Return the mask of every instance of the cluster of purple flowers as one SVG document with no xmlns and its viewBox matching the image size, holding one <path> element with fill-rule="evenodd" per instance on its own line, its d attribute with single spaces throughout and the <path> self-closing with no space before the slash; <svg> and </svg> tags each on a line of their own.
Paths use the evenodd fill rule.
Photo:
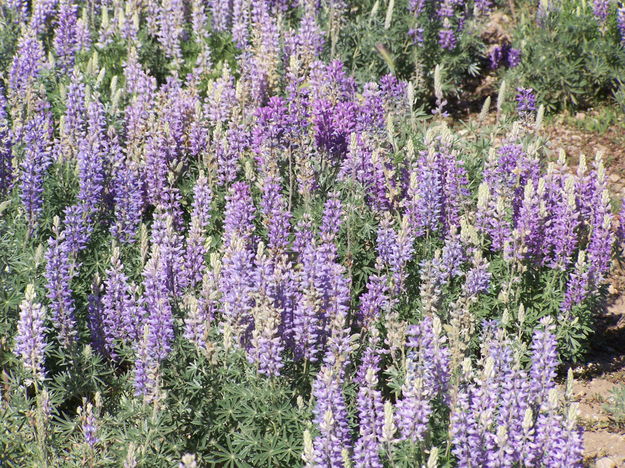
<svg viewBox="0 0 625 468">
<path fill-rule="evenodd" d="M 324 39 L 317 2 L 262 1 L 179 1 L 97 2 L 102 21 L 81 23 L 82 7 L 69 0 L 36 2 L 32 12 L 17 2 L 10 3 L 26 24 L 4 88 L 0 88 L 0 195 L 16 192 L 27 231 L 36 237 L 48 232 L 40 218 L 52 201 L 43 198 L 50 168 L 76 174 L 77 194 L 58 211 L 45 255 L 45 283 L 52 337 L 66 350 L 83 342 L 81 318 L 88 314 L 93 345 L 111 363 L 132 359 L 135 395 L 150 400 L 157 397 L 163 370 L 178 338 L 189 340 L 201 351 L 241 352 L 261 374 L 273 379 L 300 362 L 318 371 L 313 383 L 314 433 L 306 459 L 310 466 L 379 466 L 399 446 L 425 444 L 440 409 L 451 412 L 453 451 L 461 466 L 553 465 L 552 460 L 566 460 L 562 466 L 574 466 L 579 460 L 580 435 L 553 395 L 557 358 L 553 328 L 535 331 L 530 371 L 524 371 L 502 329 L 486 323 L 479 371 L 462 362 L 468 344 L 459 342 L 476 327 L 470 307 L 483 294 L 492 294 L 499 279 L 490 261 L 515 271 L 556 272 L 562 282 L 561 307 L 551 315 L 568 314 L 601 288 L 608 274 L 614 237 L 605 170 L 599 157 L 590 171 L 582 164 L 574 175 L 562 161 L 545 166 L 522 134 L 514 133 L 493 145 L 478 188 L 470 184 L 465 145 L 444 125 L 433 124 L 418 143 L 398 130 L 412 115 L 411 88 L 390 74 L 360 87 L 340 61 L 322 62 Z M 15 350 L 34 377 L 45 377 L 43 312 L 29 287 L 22 305 Z M 435 11 L 441 48 L 455 49 L 467 10 L 463 1 L 443 0 L 427 6 L 425 1 L 408 2 L 415 17 Z M 86 67 L 76 65 L 95 38 L 101 47 L 116 41 L 127 51 L 122 75 L 110 79 L 110 92 L 102 90 L 95 52 Z M 236 76 L 225 64 L 218 77 L 211 68 L 207 37 L 209 23 L 214 31 L 230 31 L 239 50 Z M 170 74 L 157 80 L 141 60 L 139 30 L 161 45 Z M 40 75 L 51 68 L 65 80 L 62 117 L 55 123 Z M 80 264 L 102 238 L 113 245 L 102 281 Z M 99 444 L 92 406 L 85 404 L 82 425 L 85 441 L 92 448 Z M 519 51 L 504 45 L 491 54 L 492 67 L 518 65 Z M 195 41 L 200 54 L 192 72 L 182 77 L 184 41 Z M 518 112 L 527 118 L 537 109 L 533 90 L 518 88 Z M 95 284 L 86 315 L 74 290 L 77 278 Z M 392 365 L 398 377 L 394 398 L 384 401 L 383 366 Z M 302 9 L 298 28 L 285 31 L 283 15 L 289 8 Z M 423 320 L 410 324 L 402 320 L 405 305 L 415 306 Z M 357 383 L 355 421 L 349 421 L 349 385 Z M 368 265 L 350 249 L 361 241 Z M 485 0 L 476 5 L 481 14 L 493 7 Z M 332 2 L 332 12 L 344 12 L 344 2 Z M 454 303 L 442 300 L 455 287 Z M 51 41 L 40 41 L 49 29 Z"/>
</svg>

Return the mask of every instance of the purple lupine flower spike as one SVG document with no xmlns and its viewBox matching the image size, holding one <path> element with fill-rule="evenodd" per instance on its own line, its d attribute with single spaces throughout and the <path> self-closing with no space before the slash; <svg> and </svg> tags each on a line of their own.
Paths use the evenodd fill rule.
<svg viewBox="0 0 625 468">
<path fill-rule="evenodd" d="M 83 405 L 80 409 L 81 428 L 85 442 L 92 450 L 100 440 L 97 434 L 98 430 L 96 418 L 94 414 L 94 408 L 92 403 L 83 400 Z M 95 398 L 99 398 L 99 394 L 97 394 Z"/>
<path fill-rule="evenodd" d="M 7 102 L 3 86 L 0 84 L 0 196 L 6 195 L 10 190 L 12 186 L 14 176 L 13 171 L 13 157 L 10 130 L 8 119 L 7 106 Z"/>
<path fill-rule="evenodd" d="M 547 321 L 543 320 L 540 327 L 536 329 L 534 333 L 531 347 L 532 351 L 532 361 L 530 373 L 532 384 L 531 392 L 538 405 L 547 400 L 550 390 L 555 388 L 555 384 L 554 380 L 557 374 L 556 372 L 559 364 L 557 349 L 557 342 L 554 335 L 555 327 Z"/>
<path fill-rule="evenodd" d="M 35 230 L 38 219 L 43 209 L 43 184 L 45 174 L 51 163 L 49 147 L 50 124 L 45 113 L 45 109 L 41 109 L 42 113 L 35 115 L 25 126 L 23 140 L 25 147 L 25 152 L 20 169 L 20 194 L 31 234 Z"/>
<path fill-rule="evenodd" d="M 102 304 L 102 325 L 106 351 L 111 357 L 116 358 L 115 348 L 121 344 L 134 342 L 139 338 L 141 325 L 136 304 L 130 290 L 127 277 L 124 272 L 120 257 L 119 249 L 114 246 L 110 266 L 106 273 L 105 291 L 101 298 Z"/>
<path fill-rule="evenodd" d="M 139 170 L 133 162 L 124 157 L 118 144 L 113 140 L 111 149 L 113 162 L 112 173 L 112 186 L 114 205 L 114 212 L 115 220 L 111 226 L 111 234 L 119 241 L 123 243 L 131 243 L 135 241 L 144 210 L 144 189 Z"/>
<path fill-rule="evenodd" d="M 290 223 L 291 214 L 287 208 L 287 202 L 281 192 L 281 185 L 277 176 L 267 176 L 264 181 L 263 186 L 263 195 L 261 207 L 263 213 L 264 223 L 268 232 L 268 247 L 277 255 L 285 251 L 289 243 Z"/>
<path fill-rule="evenodd" d="M 593 12 L 600 24 L 604 24 L 607 19 L 610 7 L 610 0 L 593 0 Z"/>
<path fill-rule="evenodd" d="M 75 305 L 72 295 L 71 282 L 76 273 L 76 266 L 73 253 L 65 238 L 65 233 L 61 232 L 48 240 L 48 249 L 45 256 L 46 260 L 45 277 L 47 282 L 48 298 L 50 302 L 49 306 L 53 325 L 58 331 L 59 342 L 65 347 L 70 346 L 76 339 Z"/>
<path fill-rule="evenodd" d="M 617 28 L 619 32 L 621 40 L 621 44 L 625 45 L 625 6 L 621 6 L 617 11 Z"/>
<path fill-rule="evenodd" d="M 31 86 L 33 82 L 39 75 L 43 69 L 45 62 L 44 50 L 42 45 L 32 33 L 21 36 L 19 41 L 18 50 L 14 57 L 8 77 L 8 82 L 9 96 L 21 99 L 25 97 L 27 89 Z"/>
<path fill-rule="evenodd" d="M 363 361 L 359 370 L 361 386 L 358 392 L 357 402 L 359 421 L 359 437 L 354 447 L 354 467 L 359 468 L 379 468 L 383 466 L 379 454 L 384 423 L 384 406 L 381 392 L 377 389 L 380 357 L 373 348 L 367 348 L 363 357 Z"/>
<path fill-rule="evenodd" d="M 212 198 L 212 192 L 209 186 L 206 176 L 201 172 L 196 182 L 194 192 L 193 211 L 191 217 L 191 226 L 188 235 L 185 256 L 185 266 L 182 287 L 194 287 L 201 282 L 205 263 L 204 257 L 206 253 L 205 242 L 206 244 L 206 235 L 205 231 L 209 223 Z"/>
<path fill-rule="evenodd" d="M 536 96 L 534 90 L 531 88 L 517 88 L 517 93 L 516 97 L 517 105 L 517 112 L 522 116 L 527 116 L 536 111 Z"/>
<path fill-rule="evenodd" d="M 273 290 L 276 284 L 272 277 L 275 266 L 264 250 L 263 244 L 261 242 L 255 260 L 256 266 L 254 283 L 256 287 L 255 295 L 255 305 L 252 311 L 255 328 L 252 333 L 251 348 L 248 353 L 248 359 L 257 364 L 259 373 L 269 376 L 276 376 L 280 374 L 280 369 L 284 366 L 281 355 L 284 347 L 282 339 L 278 332 L 280 324 L 280 312 L 276 307 L 273 297 Z"/>
<path fill-rule="evenodd" d="M 43 306 L 36 302 L 35 290 L 33 285 L 29 284 L 26 288 L 24 299 L 20 305 L 20 314 L 17 329 L 17 334 L 14 352 L 21 357 L 24 367 L 29 373 L 33 377 L 37 380 L 42 380 L 45 378 L 44 355 L 46 347 L 45 330 L 44 322 L 45 316 L 45 310 Z"/>
<path fill-rule="evenodd" d="M 77 19 L 77 8 L 72 0 L 60 0 L 59 5 L 59 11 L 57 21 L 57 25 L 54 40 L 54 49 L 58 59 L 57 64 L 63 72 L 67 72 L 74 66 L 75 55 L 78 48 L 76 33 Z"/>
<path fill-rule="evenodd" d="M 146 320 L 148 324 L 147 346 L 151 357 L 157 361 L 165 359 L 171 350 L 171 346 L 174 336 L 172 307 L 170 303 L 165 253 L 161 251 L 159 244 L 154 244 L 152 248 L 152 254 L 143 271 L 144 283 L 144 293 L 143 302 Z"/>
</svg>

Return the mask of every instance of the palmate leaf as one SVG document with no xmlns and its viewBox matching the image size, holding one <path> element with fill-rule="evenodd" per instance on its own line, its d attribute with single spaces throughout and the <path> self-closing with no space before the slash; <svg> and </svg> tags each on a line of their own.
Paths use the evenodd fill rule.
<svg viewBox="0 0 625 468">
<path fill-rule="evenodd" d="M 212 465 L 227 468 L 252 468 L 252 465 L 244 461 L 242 458 L 245 454 L 233 448 L 228 437 L 226 441 L 225 447 L 219 444 L 215 444 L 211 454 L 206 461 Z"/>
</svg>

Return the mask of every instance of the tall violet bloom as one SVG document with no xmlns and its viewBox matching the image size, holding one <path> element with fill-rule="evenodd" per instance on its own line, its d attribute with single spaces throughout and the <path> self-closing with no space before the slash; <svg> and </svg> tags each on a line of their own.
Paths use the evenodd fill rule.
<svg viewBox="0 0 625 468">
<path fill-rule="evenodd" d="M 446 393 L 449 381 L 449 352 L 445 346 L 446 340 L 441 331 L 441 322 L 437 319 L 428 318 L 422 320 L 419 325 L 409 327 L 406 345 L 408 349 L 407 373 L 405 381 L 402 387 L 402 398 L 397 401 L 396 423 L 402 439 L 417 442 L 421 440 L 428 429 L 430 416 L 432 412 L 431 400 L 438 396 Z"/>
<path fill-rule="evenodd" d="M 268 247 L 277 255 L 284 252 L 288 246 L 289 241 L 291 213 L 287 210 L 287 202 L 281 192 L 280 180 L 278 176 L 273 176 L 269 175 L 264 179 L 263 186 L 263 195 L 261 205 L 263 215 L 263 219 L 268 235 Z"/>
<path fill-rule="evenodd" d="M 152 227 L 152 239 L 153 247 L 157 247 L 159 254 L 159 270 L 162 277 L 168 294 L 179 295 L 184 283 L 184 240 L 183 236 L 177 233 L 174 224 L 174 218 L 159 206 L 154 215 L 154 221 Z"/>
<path fill-rule="evenodd" d="M 512 344 L 496 324 L 486 322 L 483 340 L 483 369 L 471 377 L 472 371 L 466 372 L 451 417 L 451 428 L 453 451 L 460 466 L 484 466 L 489 467 L 512 466 L 522 463 L 532 466 L 580 466 L 582 455 L 582 439 L 573 420 L 561 417 L 554 380 L 558 360 L 553 326 L 543 322 L 535 334 L 532 346 L 532 364 L 529 374 L 521 369 L 515 359 Z"/>
<path fill-rule="evenodd" d="M 251 311 L 253 304 L 253 271 L 250 267 L 253 261 L 253 232 L 254 208 L 248 186 L 243 183 L 234 183 L 226 199 L 224 226 L 224 253 L 219 288 L 223 296 L 222 300 L 224 320 L 231 328 L 236 338 L 243 342 L 247 341 L 252 320 Z"/>
<path fill-rule="evenodd" d="M 313 411 L 314 415 L 314 424 L 318 427 L 320 434 L 313 440 L 314 462 L 307 466 L 331 468 L 344 466 L 344 451 L 349 450 L 351 446 L 350 434 L 346 403 L 343 391 L 343 382 L 344 378 L 341 371 L 335 368 L 324 366 L 319 373 L 313 385 L 313 393 L 316 399 L 316 403 Z"/>
<path fill-rule="evenodd" d="M 133 383 L 135 391 L 135 396 L 143 397 L 144 401 L 150 401 L 155 398 L 158 390 L 159 382 L 159 360 L 152 345 L 152 341 L 150 337 L 150 324 L 146 323 L 141 334 L 141 338 L 136 344 L 135 348 L 136 356 L 134 364 L 134 379 Z"/>
<path fill-rule="evenodd" d="M 417 236 L 429 232 L 447 232 L 454 226 L 458 226 L 462 206 L 468 194 L 466 186 L 468 182 L 465 169 L 457 158 L 455 152 L 445 142 L 434 141 L 430 151 L 422 152 L 417 162 L 411 169 L 410 178 L 404 205 L 411 224 L 415 226 Z"/>
<path fill-rule="evenodd" d="M 143 273 L 144 281 L 144 291 L 143 302 L 145 318 L 148 325 L 147 336 L 147 342 L 148 352 L 151 358 L 160 361 L 166 358 L 170 351 L 174 335 L 173 313 L 169 299 L 169 293 L 167 285 L 167 275 L 162 254 L 157 243 L 152 249 L 152 255 L 146 265 Z"/>
<path fill-rule="evenodd" d="M 359 468 L 382 468 L 382 464 L 379 453 L 383 435 L 384 417 L 384 406 L 381 392 L 377 389 L 380 357 L 374 349 L 369 347 L 365 351 L 358 377 L 361 385 L 357 396 L 357 403 L 359 422 L 359 436 L 354 447 L 354 467 Z"/>
<path fill-rule="evenodd" d="M 15 96 L 19 99 L 23 99 L 28 88 L 39 75 L 44 66 L 44 50 L 42 45 L 33 34 L 26 34 L 19 39 L 18 50 L 13 59 L 12 65 L 8 75 L 9 93 L 10 96 Z M 37 3 L 46 3 L 42 1 Z"/>
<path fill-rule="evenodd" d="M 79 142 L 83 140 L 86 135 L 87 111 L 85 99 L 86 89 L 81 75 L 76 69 L 72 75 L 71 80 L 67 88 L 65 104 L 66 108 L 62 128 L 62 144 L 66 145 L 70 148 L 65 149 L 68 153 L 73 154 L 77 151 Z"/>
<path fill-rule="evenodd" d="M 593 0 L 593 12 L 600 24 L 604 24 L 607 19 L 610 7 L 610 0 Z"/>
<path fill-rule="evenodd" d="M 159 14 L 159 25 L 158 38 L 162 46 L 165 53 L 169 58 L 173 59 L 176 65 L 182 60 L 182 52 L 180 46 L 180 41 L 184 26 L 184 2 L 181 0 L 166 0 L 162 2 Z"/>
<path fill-rule="evenodd" d="M 280 312 L 276 307 L 273 299 L 275 283 L 272 277 L 274 268 L 273 262 L 265 253 L 263 244 L 260 244 L 255 260 L 256 265 L 254 283 L 256 287 L 254 293 L 255 303 L 252 313 L 254 320 L 254 329 L 252 333 L 251 347 L 248 353 L 248 359 L 257 364 L 259 373 L 270 376 L 278 376 L 283 365 L 281 353 L 284 348 L 282 340 L 279 334 Z"/>
<path fill-rule="evenodd" d="M 206 231 L 210 218 L 210 213 L 212 198 L 212 192 L 209 186 L 206 176 L 201 172 L 195 184 L 194 193 L 193 209 L 191 217 L 191 224 L 186 244 L 185 259 L 185 263 L 182 287 L 194 287 L 202 281 L 202 277 L 205 266 L 205 258 L 206 250 L 205 246 L 206 240 Z"/>
<path fill-rule="evenodd" d="M 30 29 L 37 34 L 41 34 L 45 30 L 47 21 L 54 16 L 58 0 L 42 0 L 34 3 L 31 18 Z"/>
<path fill-rule="evenodd" d="M 46 284 L 48 292 L 47 296 L 50 301 L 49 307 L 51 312 L 52 324 L 58 331 L 59 342 L 65 347 L 69 346 L 75 341 L 76 327 L 74 314 L 75 307 L 70 283 L 75 275 L 76 265 L 72 251 L 65 239 L 65 234 L 61 232 L 48 240 L 48 249 L 46 253 L 46 263 L 45 272 Z"/>
<path fill-rule="evenodd" d="M 43 110 L 26 123 L 23 135 L 23 140 L 25 148 L 20 173 L 20 193 L 29 227 L 31 233 L 36 227 L 38 218 L 43 208 L 43 188 L 44 176 L 51 162 L 49 143 L 51 129 L 47 114 Z"/>
<path fill-rule="evenodd" d="M 124 157 L 118 144 L 114 143 L 112 146 L 113 164 L 112 169 L 112 187 L 114 206 L 114 213 L 115 219 L 110 229 L 113 236 L 119 241 L 123 243 L 131 243 L 135 241 L 140 223 L 142 218 L 144 206 L 144 194 L 143 183 L 141 179 L 139 170 L 133 162 Z"/>
<path fill-rule="evenodd" d="M 8 123 L 7 104 L 6 97 L 4 93 L 4 89 L 0 84 L 0 196 L 4 196 L 11 188 L 13 180 L 13 169 L 12 165 L 13 161 L 12 147 L 11 143 L 9 121 Z"/>
<path fill-rule="evenodd" d="M 395 231 L 391 218 L 387 215 L 382 220 L 378 229 L 377 236 L 377 252 L 384 265 L 389 269 L 393 294 L 398 294 L 402 291 L 406 278 L 406 265 L 412 259 L 414 251 L 414 236 L 408 221 L 408 217 L 403 217 L 399 232 Z"/>
<path fill-rule="evenodd" d="M 26 289 L 24 299 L 20 305 L 20 314 L 17 329 L 17 334 L 14 352 L 21 357 L 24 367 L 29 373 L 33 377 L 37 380 L 41 380 L 45 377 L 44 360 L 44 354 L 46 347 L 44 319 L 45 319 L 45 310 L 43 306 L 36 302 L 36 297 L 33 284 L 29 284 Z"/>
<path fill-rule="evenodd" d="M 123 271 L 123 266 L 119 257 L 119 249 L 114 247 L 111 261 L 111 265 L 107 271 L 105 283 L 105 291 L 101 298 L 102 306 L 102 325 L 106 352 L 112 357 L 115 357 L 115 347 L 124 342 L 129 343 L 135 342 L 140 338 L 142 318 L 139 314 L 140 310 L 130 290 L 127 277 Z"/>
<path fill-rule="evenodd" d="M 534 90 L 531 88 L 517 88 L 517 93 L 516 97 L 517 105 L 517 112 L 522 116 L 528 116 L 532 113 L 536 111 L 536 96 Z"/>
<path fill-rule="evenodd" d="M 58 59 L 57 64 L 63 72 L 67 72 L 73 67 L 76 52 L 78 47 L 76 35 L 77 17 L 77 8 L 72 0 L 60 0 L 59 5 L 59 10 L 54 40 L 54 49 Z"/>
<path fill-rule="evenodd" d="M 83 435 L 84 441 L 92 450 L 100 440 L 97 434 L 98 430 L 98 426 L 96 418 L 94 414 L 94 409 L 92 403 L 83 401 L 83 406 L 79 408 L 80 412 L 81 428 Z M 96 398 L 98 398 L 100 394 L 96 394 Z"/>
<path fill-rule="evenodd" d="M 625 45 L 625 6 L 621 6 L 617 11 L 617 27 L 619 31 L 621 39 L 621 44 Z"/>
</svg>

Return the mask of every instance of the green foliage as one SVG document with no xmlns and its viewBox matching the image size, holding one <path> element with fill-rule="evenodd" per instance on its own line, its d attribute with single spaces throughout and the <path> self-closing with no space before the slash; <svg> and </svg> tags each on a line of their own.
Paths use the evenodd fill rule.
<svg viewBox="0 0 625 468">
<path fill-rule="evenodd" d="M 604 408 L 608 413 L 611 420 L 618 426 L 625 427 L 625 385 L 621 384 L 622 385 L 616 385 L 612 390 L 604 407 Z"/>
<path fill-rule="evenodd" d="M 418 20 L 409 13 L 407 1 L 385 2 L 367 0 L 354 3 L 348 14 L 350 19 L 341 29 L 336 49 L 337 55 L 346 65 L 354 76 L 361 82 L 374 81 L 384 74 L 392 73 L 402 79 L 414 81 L 417 95 L 423 105 L 428 102 L 432 95 L 434 66 L 440 64 L 444 71 L 445 95 L 459 96 L 469 90 L 485 71 L 484 60 L 485 46 L 479 36 L 480 29 L 484 26 L 475 18 L 469 18 L 462 33 L 460 33 L 457 46 L 452 51 L 442 49 L 438 43 L 439 22 L 431 19 L 436 16 L 433 4 L 427 3 L 427 9 Z M 408 31 L 415 28 L 423 28 L 423 43 L 415 44 Z M 390 22 L 387 29 L 385 23 L 389 10 L 384 8 L 391 4 L 394 5 Z"/>
<path fill-rule="evenodd" d="M 574 0 L 566 0 L 550 7 L 549 13 L 538 22 L 533 12 L 526 11 L 516 32 L 523 54 L 521 65 L 511 71 L 512 80 L 521 86 L 534 88 L 537 92 L 539 102 L 545 105 L 548 111 L 555 111 L 567 108 L 572 109 L 585 108 L 610 97 L 617 90 L 625 65 L 625 48 L 621 45 L 619 33 L 616 27 L 614 15 L 610 16 L 605 26 L 600 26 L 597 19 L 593 14 L 591 2 L 578 2 Z"/>
</svg>

